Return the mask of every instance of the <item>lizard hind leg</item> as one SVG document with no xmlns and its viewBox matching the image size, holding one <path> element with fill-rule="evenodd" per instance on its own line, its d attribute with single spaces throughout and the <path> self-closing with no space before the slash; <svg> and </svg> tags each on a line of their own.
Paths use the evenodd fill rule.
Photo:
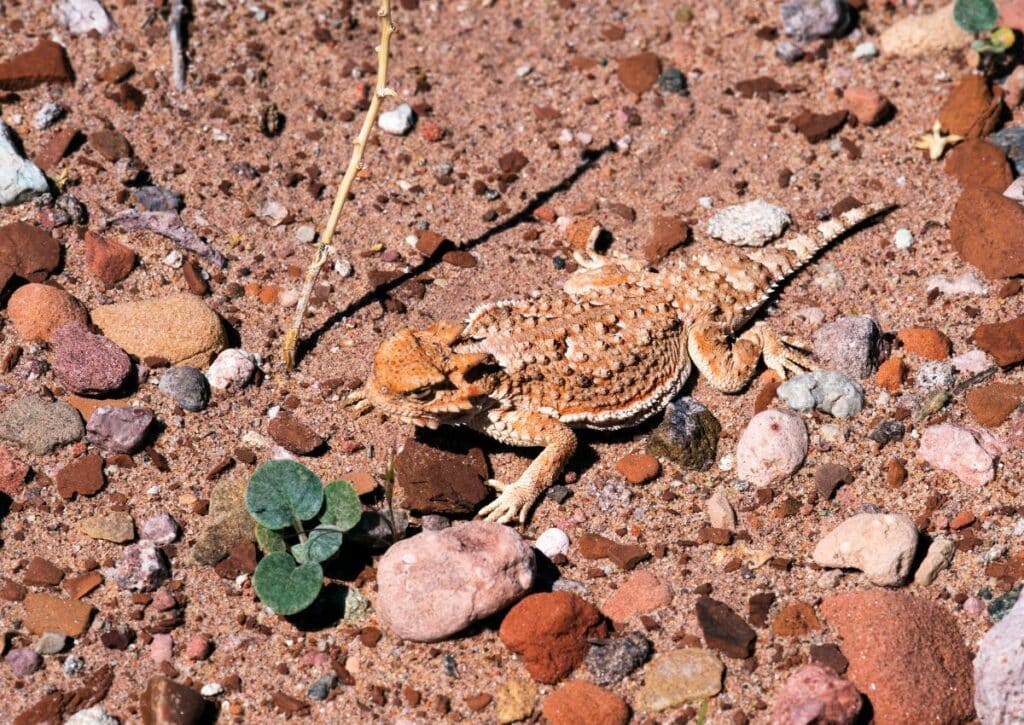
<svg viewBox="0 0 1024 725">
<path fill-rule="evenodd" d="M 707 319 L 695 324 L 690 330 L 687 341 L 687 351 L 695 366 L 714 388 L 729 393 L 737 392 L 746 386 L 756 373 L 758 361 L 763 358 L 767 367 L 784 379 L 791 373 L 800 373 L 813 367 L 811 360 L 794 345 L 788 342 L 763 323 L 757 323 L 734 340 L 730 341 L 726 325 L 713 319 Z"/>
</svg>

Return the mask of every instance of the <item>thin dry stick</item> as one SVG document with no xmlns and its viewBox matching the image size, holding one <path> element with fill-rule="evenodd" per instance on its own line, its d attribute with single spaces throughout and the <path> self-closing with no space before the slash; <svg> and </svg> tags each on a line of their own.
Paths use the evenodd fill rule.
<svg viewBox="0 0 1024 725">
<path fill-rule="evenodd" d="M 379 11 L 381 40 L 377 48 L 378 66 L 375 90 L 358 136 L 353 143 L 352 155 L 339 187 L 329 218 L 318 243 L 313 260 L 307 270 L 292 326 L 285 335 L 283 349 L 284 362 L 288 371 L 294 370 L 296 351 L 301 327 L 313 288 L 319 274 L 329 255 L 331 241 L 348 197 L 351 186 L 362 165 L 365 146 L 377 118 L 383 98 L 398 95 L 387 86 L 387 77 L 390 39 L 395 30 L 391 20 L 391 0 L 382 0 Z"/>
<path fill-rule="evenodd" d="M 184 90 L 186 82 L 185 19 L 187 13 L 186 0 L 172 0 L 169 23 L 170 29 L 170 39 L 173 73 L 175 86 L 179 91 Z"/>
</svg>

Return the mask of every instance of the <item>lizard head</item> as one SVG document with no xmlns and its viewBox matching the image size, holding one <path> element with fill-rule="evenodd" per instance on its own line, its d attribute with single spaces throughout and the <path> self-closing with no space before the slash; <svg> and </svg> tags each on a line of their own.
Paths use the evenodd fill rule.
<svg viewBox="0 0 1024 725">
<path fill-rule="evenodd" d="M 372 372 L 363 389 L 366 401 L 380 411 L 416 425 L 436 429 L 441 423 L 454 423 L 486 408 L 489 389 L 480 373 L 490 359 L 485 353 L 459 353 L 453 347 L 464 327 L 461 323 L 442 321 L 423 330 L 403 329 L 380 345 L 374 357 Z"/>
</svg>

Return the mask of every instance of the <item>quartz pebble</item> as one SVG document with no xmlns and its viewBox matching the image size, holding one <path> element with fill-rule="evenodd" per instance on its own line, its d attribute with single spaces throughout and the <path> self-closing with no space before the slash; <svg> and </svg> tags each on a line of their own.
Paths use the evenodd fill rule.
<svg viewBox="0 0 1024 725">
<path fill-rule="evenodd" d="M 123 549 L 114 574 L 115 578 L 119 587 L 127 590 L 148 592 L 157 589 L 171 574 L 166 560 L 163 554 L 153 542 L 144 539 Z"/>
<path fill-rule="evenodd" d="M 984 635 L 973 662 L 975 692 L 974 697 L 975 710 L 980 721 L 986 725 L 1009 725 L 1024 721 L 1024 634 L 1024 598 L 1019 598 L 1011 610 Z"/>
<path fill-rule="evenodd" d="M 66 720 L 63 725 L 120 725 L 120 720 L 107 712 L 103 705 L 96 705 L 76 712 Z"/>
<path fill-rule="evenodd" d="M 46 177 L 36 164 L 24 157 L 20 151 L 21 146 L 13 130 L 4 122 L 0 120 L 0 206 L 11 206 L 20 204 L 47 192 L 49 188 Z"/>
<path fill-rule="evenodd" d="M 99 0 L 60 0 L 53 6 L 53 12 L 56 18 L 68 31 L 72 35 L 84 35 L 94 31 L 100 35 L 105 35 L 113 29 L 114 25 L 109 13 Z"/>
<path fill-rule="evenodd" d="M 790 222 L 790 216 L 784 209 L 761 200 L 752 201 L 728 207 L 716 213 L 707 223 L 708 235 L 737 246 L 762 246 L 768 242 L 779 237 Z"/>
<path fill-rule="evenodd" d="M 812 723 L 829 723 L 833 725 L 852 725 L 861 709 L 861 695 L 851 683 L 838 676 L 831 668 L 815 663 L 805 665 L 789 676 L 779 693 L 771 714 L 771 722 L 775 725 L 808 725 Z"/>
<path fill-rule="evenodd" d="M 61 383 L 73 392 L 84 395 L 98 396 L 114 392 L 123 385 L 132 371 L 132 364 L 127 354 L 104 336 L 91 333 L 88 327 L 77 321 L 62 326 L 53 331 L 50 340 L 53 351 L 53 369 Z"/>
<path fill-rule="evenodd" d="M 183 409 L 190 412 L 199 412 L 206 408 L 210 395 L 210 388 L 207 378 L 200 369 L 188 366 L 176 366 L 168 369 L 161 377 L 159 384 L 159 390 L 171 398 Z"/>
<path fill-rule="evenodd" d="M 788 477 L 800 466 L 807 454 L 808 438 L 804 422 L 794 413 L 777 409 L 769 409 L 754 416 L 741 434 L 737 447 L 737 474 L 742 480 L 761 486 L 777 483 Z"/>
<path fill-rule="evenodd" d="M 874 320 L 865 316 L 847 316 L 838 318 L 820 327 L 814 335 L 813 346 L 816 356 L 827 362 L 829 366 L 852 378 L 861 379 L 871 375 L 876 365 L 881 341 L 881 332 Z"/>
<path fill-rule="evenodd" d="M 237 348 L 229 348 L 219 353 L 207 371 L 207 377 L 210 387 L 221 390 L 231 389 L 235 390 L 245 387 L 251 380 L 256 370 L 255 355 Z"/>
<path fill-rule="evenodd" d="M 972 431 L 956 425 L 944 423 L 926 428 L 921 435 L 918 457 L 937 469 L 953 472 L 964 483 L 973 486 L 980 486 L 993 480 L 995 473 L 994 458 L 996 454 L 995 444 L 984 437 L 980 431 Z"/>
<path fill-rule="evenodd" d="M 696 648 L 684 648 L 656 655 L 646 666 L 643 673 L 643 686 L 639 694 L 639 706 L 644 710 L 657 712 L 680 706 L 688 702 L 699 701 L 716 696 L 722 690 L 722 679 L 725 669 L 723 663 L 712 653 Z"/>
<path fill-rule="evenodd" d="M 862 513 L 845 520 L 820 540 L 814 550 L 813 557 L 815 563 L 823 567 L 858 569 L 864 573 L 872 583 L 881 586 L 899 586 L 906 580 L 917 548 L 918 530 L 912 519 L 904 514 L 886 514 Z"/>
<path fill-rule="evenodd" d="M 513 529 L 489 522 L 475 521 L 439 531 L 426 531 L 401 541 L 389 548 L 378 565 L 377 582 L 378 591 L 377 606 L 379 619 L 395 636 L 414 641 L 438 641 L 463 630 L 473 622 L 508 607 L 524 595 L 533 584 L 535 561 L 532 550 Z"/>
<path fill-rule="evenodd" d="M 180 534 L 180 529 L 177 523 L 169 513 L 160 513 L 147 518 L 143 523 L 141 529 L 141 537 L 150 541 L 159 546 L 163 546 L 174 542 Z"/>
<path fill-rule="evenodd" d="M 104 450 L 116 453 L 134 453 L 142 447 L 154 418 L 153 412 L 143 406 L 101 406 L 95 410 L 89 419 L 86 429 L 89 442 Z"/>
<path fill-rule="evenodd" d="M 407 103 L 403 103 L 394 109 L 380 113 L 378 117 L 378 127 L 387 133 L 395 135 L 404 135 L 412 129 L 415 121 L 415 114 L 411 106 Z"/>
<path fill-rule="evenodd" d="M 854 416 L 863 408 L 864 388 L 839 371 L 820 370 L 794 376 L 777 388 L 777 396 L 795 410 L 805 412 L 816 410 L 826 413 L 838 418 L 846 418 Z"/>
<path fill-rule="evenodd" d="M 562 530 L 558 528 L 549 528 L 542 533 L 537 539 L 534 544 L 535 548 L 549 558 L 560 555 L 564 555 L 568 553 L 570 545 L 570 540 L 567 534 Z"/>
<path fill-rule="evenodd" d="M 987 286 L 971 271 L 967 271 L 953 278 L 949 278 L 942 275 L 934 275 L 928 278 L 925 283 L 926 289 L 930 292 L 934 290 L 947 295 L 983 295 L 988 293 Z"/>
<path fill-rule="evenodd" d="M 801 41 L 837 35 L 847 28 L 850 21 L 850 10 L 845 0 L 796 0 L 782 4 L 780 8 L 783 32 L 787 35 Z"/>
<path fill-rule="evenodd" d="M 916 372 L 914 380 L 917 387 L 927 391 L 938 389 L 946 389 L 952 386 L 955 377 L 953 367 L 950 363 L 943 361 L 927 361 L 920 366 Z"/>
</svg>

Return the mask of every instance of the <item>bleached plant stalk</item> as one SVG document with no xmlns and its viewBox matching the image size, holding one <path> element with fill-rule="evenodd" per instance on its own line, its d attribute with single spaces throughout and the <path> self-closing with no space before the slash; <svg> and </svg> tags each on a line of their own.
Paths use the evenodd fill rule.
<svg viewBox="0 0 1024 725">
<path fill-rule="evenodd" d="M 397 95 L 387 84 L 390 39 L 395 30 L 391 17 L 391 0 L 382 0 L 378 13 L 380 24 L 380 42 L 377 47 L 378 65 L 375 89 L 359 133 L 353 144 L 352 154 L 336 195 L 329 218 L 317 244 L 313 259 L 307 270 L 291 328 L 287 332 L 284 339 L 283 355 L 286 368 L 289 372 L 295 368 L 297 346 L 302 324 L 316 280 L 329 255 L 331 242 L 347 200 L 354 179 L 363 166 L 362 161 L 367 141 L 375 124 L 384 98 Z"/>
<path fill-rule="evenodd" d="M 172 0 L 169 22 L 173 77 L 175 86 L 179 91 L 184 90 L 186 81 L 185 17 L 187 13 L 186 0 Z"/>
</svg>

